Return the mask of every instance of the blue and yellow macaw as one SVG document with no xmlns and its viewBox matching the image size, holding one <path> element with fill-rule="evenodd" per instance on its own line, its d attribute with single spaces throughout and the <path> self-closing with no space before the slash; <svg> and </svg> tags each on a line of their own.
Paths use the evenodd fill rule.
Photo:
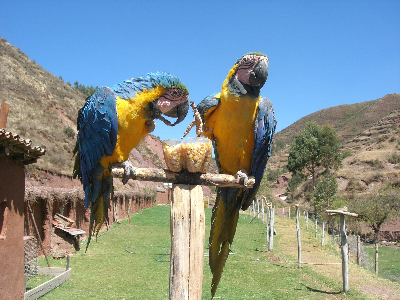
<svg viewBox="0 0 400 300">
<path fill-rule="evenodd" d="M 104 221 L 108 220 L 108 210 L 113 183 L 113 178 L 110 172 L 112 166 L 124 167 L 124 173 L 123 184 L 127 182 L 130 176 L 136 174 L 128 158 L 131 150 L 136 147 L 142 138 L 155 129 L 154 119 L 159 119 L 169 126 L 173 126 L 179 123 L 185 118 L 189 108 L 188 100 L 189 96 L 187 88 L 178 78 L 163 72 L 157 72 L 141 77 L 124 81 L 112 87 L 103 87 L 86 99 L 84 106 L 79 110 L 77 122 L 78 133 L 76 146 L 74 152 L 76 156 L 73 177 L 81 180 L 85 194 L 85 203 L 86 209 L 90 206 L 91 213 L 89 233 L 89 242 L 93 233 L 98 233 Z M 162 115 L 178 119 L 173 124 Z"/>
<path fill-rule="evenodd" d="M 229 252 L 229 248 L 233 241 L 239 215 L 240 207 L 244 210 L 248 208 L 256 194 L 265 170 L 266 164 L 270 155 L 272 141 L 276 126 L 273 107 L 268 98 L 261 98 L 260 91 L 266 81 L 268 73 L 268 57 L 260 53 L 249 53 L 240 58 L 229 72 L 222 86 L 221 92 L 207 97 L 197 107 L 204 125 L 204 135 L 213 141 L 215 156 L 220 173 L 244 176 L 250 175 L 255 177 L 255 184 L 251 189 L 237 188 L 218 188 L 216 201 L 212 215 L 212 224 L 209 242 L 209 263 L 213 276 L 211 288 L 212 297 L 214 297 Z"/>
</svg>

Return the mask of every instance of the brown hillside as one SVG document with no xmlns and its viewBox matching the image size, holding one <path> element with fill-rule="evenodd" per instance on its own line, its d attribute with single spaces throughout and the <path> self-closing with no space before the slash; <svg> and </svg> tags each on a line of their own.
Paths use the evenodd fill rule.
<svg viewBox="0 0 400 300">
<path fill-rule="evenodd" d="M 300 119 L 291 125 L 277 133 L 275 136 L 275 141 L 284 140 L 288 145 L 295 134 L 303 130 L 307 122 L 314 122 L 319 125 L 323 125 L 327 124 L 335 128 L 340 138 L 344 141 L 349 140 L 361 132 L 367 129 L 389 114 L 394 110 L 400 108 L 400 94 L 388 94 L 382 98 L 370 101 L 348 105 L 342 105 L 321 110 L 306 116 Z"/>
<path fill-rule="evenodd" d="M 400 182 L 400 109 L 397 109 L 384 118 L 380 120 L 368 129 L 360 133 L 342 147 L 352 155 L 344 159 L 342 168 L 336 174 L 340 184 L 339 189 L 343 192 L 347 193 L 360 192 L 368 192 L 386 182 L 396 183 Z"/>
<path fill-rule="evenodd" d="M 39 168 L 68 175 L 72 175 L 72 151 L 75 143 L 74 132 L 76 133 L 76 122 L 77 112 L 84 102 L 85 96 L 68 85 L 61 80 L 42 68 L 21 51 L 0 38 L 0 101 L 6 101 L 10 106 L 6 129 L 25 138 L 30 138 L 34 144 L 46 148 L 46 155 L 39 160 L 37 164 Z M 67 127 L 73 130 L 68 134 Z"/>
</svg>

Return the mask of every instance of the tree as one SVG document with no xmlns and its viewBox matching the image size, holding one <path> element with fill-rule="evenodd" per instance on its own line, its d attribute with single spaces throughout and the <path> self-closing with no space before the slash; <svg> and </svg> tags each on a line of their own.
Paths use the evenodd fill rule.
<svg viewBox="0 0 400 300">
<path fill-rule="evenodd" d="M 313 182 L 313 188 L 315 188 L 316 177 L 320 174 L 329 174 L 332 168 L 333 169 L 337 170 L 341 164 L 340 146 L 338 137 L 335 130 L 331 126 L 327 125 L 323 126 L 322 128 L 315 123 L 310 122 L 306 124 L 305 129 L 294 137 L 294 139 L 290 146 L 289 151 L 288 163 L 287 167 L 290 172 L 294 174 L 299 173 L 304 173 L 305 169 L 311 174 Z"/>
<path fill-rule="evenodd" d="M 290 202 L 294 202 L 294 196 L 296 192 L 299 185 L 306 180 L 307 177 L 302 173 L 294 173 L 290 179 L 288 181 L 288 185 L 286 191 L 286 195 L 287 195 Z"/>
<path fill-rule="evenodd" d="M 382 225 L 386 222 L 390 222 L 393 218 L 397 216 L 400 211 L 400 191 L 397 187 L 381 188 L 381 189 L 368 194 L 358 196 L 348 203 L 351 211 L 359 214 L 359 219 L 365 222 L 374 232 L 374 239 L 378 240 L 379 233 Z"/>
<path fill-rule="evenodd" d="M 336 193 L 338 189 L 338 185 L 337 181 L 335 177 L 331 175 L 332 176 L 325 176 L 317 181 L 313 199 L 315 211 L 318 216 L 322 216 L 326 209 L 338 208 L 336 207 L 331 207 L 334 202 Z"/>
</svg>

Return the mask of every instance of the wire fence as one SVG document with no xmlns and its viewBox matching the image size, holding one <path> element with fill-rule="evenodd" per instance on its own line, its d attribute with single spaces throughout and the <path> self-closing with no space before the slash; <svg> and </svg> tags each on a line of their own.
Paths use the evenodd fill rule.
<svg viewBox="0 0 400 300">
<path fill-rule="evenodd" d="M 24 239 L 24 267 L 25 271 L 24 272 L 27 279 L 37 275 L 38 269 L 38 243 L 36 238 L 32 236 L 25 236 Z"/>
<path fill-rule="evenodd" d="M 380 276 L 396 282 L 400 282 L 400 242 L 381 242 L 378 244 L 374 244 L 357 235 L 347 234 L 348 255 L 353 262 L 358 264 L 364 268 Z M 310 230 L 315 231 L 315 238 L 321 241 L 321 245 L 329 243 L 339 246 L 341 245 L 341 239 L 340 232 L 336 227 L 328 226 L 324 223 L 318 221 L 313 213 L 302 209 L 300 214 L 305 218 L 306 226 L 305 230 Z M 256 218 L 261 218 L 264 224 L 264 211 L 265 213 L 265 222 L 267 229 L 267 244 L 269 241 L 270 214 L 265 199 L 260 200 L 256 199 L 249 208 L 248 214 L 253 217 L 252 221 Z M 274 214 L 284 217 L 289 217 L 295 219 L 295 207 L 278 208 Z M 268 250 L 272 250 L 271 246 Z M 295 221 L 293 226 L 296 226 Z M 323 229 L 325 229 L 322 235 Z"/>
</svg>

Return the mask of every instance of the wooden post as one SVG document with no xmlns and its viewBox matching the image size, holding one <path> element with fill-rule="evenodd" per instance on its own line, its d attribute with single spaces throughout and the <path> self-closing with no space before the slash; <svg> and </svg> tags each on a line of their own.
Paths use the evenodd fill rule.
<svg viewBox="0 0 400 300">
<path fill-rule="evenodd" d="M 341 243 L 342 264 L 343 289 L 343 290 L 346 294 L 349 290 L 348 275 L 348 248 L 347 237 L 345 229 L 345 219 L 344 215 L 340 215 L 340 223 Z"/>
<path fill-rule="evenodd" d="M 128 224 L 130 224 L 130 219 L 131 209 L 131 205 L 132 199 L 133 198 L 129 197 L 128 204 Z M 126 197 L 125 198 L 126 200 Z"/>
<path fill-rule="evenodd" d="M 349 290 L 348 273 L 348 244 L 345 226 L 345 215 L 354 217 L 358 217 L 358 214 L 348 212 L 347 207 L 344 208 L 339 210 L 326 210 L 329 216 L 330 215 L 340 215 L 340 229 L 341 243 L 342 265 L 343 290 L 346 294 Z"/>
<path fill-rule="evenodd" d="M 9 104 L 3 101 L 1 105 L 0 112 L 0 128 L 6 128 L 7 120 L 8 116 Z"/>
<path fill-rule="evenodd" d="M 261 199 L 262 203 L 262 223 L 264 224 L 265 223 L 264 212 L 265 207 L 264 206 L 264 198 Z"/>
<path fill-rule="evenodd" d="M 283 217 L 285 217 L 285 208 L 283 206 Z"/>
<path fill-rule="evenodd" d="M 259 220 L 260 212 L 260 208 L 259 199 L 258 198 L 256 199 L 257 203 L 257 217 Z"/>
<path fill-rule="evenodd" d="M 306 229 L 308 232 L 308 221 L 309 217 L 308 219 L 309 215 L 308 217 L 308 211 L 306 211 Z"/>
<path fill-rule="evenodd" d="M 170 215 L 171 244 L 170 276 L 169 299 L 174 300 L 189 299 L 201 299 L 204 257 L 205 226 L 204 219 L 204 215 L 203 194 L 201 186 L 181 185 L 173 185 L 173 195 L 171 203 L 171 217 Z"/>
<path fill-rule="evenodd" d="M 318 231 L 318 221 L 316 217 L 315 219 L 315 239 L 317 239 Z"/>
<path fill-rule="evenodd" d="M 357 235 L 357 264 L 360 265 L 361 261 L 361 244 L 360 237 L 361 236 Z"/>
<path fill-rule="evenodd" d="M 271 221 L 270 212 L 270 208 L 268 204 L 267 209 L 267 218 L 266 235 L 266 240 L 267 244 L 269 244 L 270 234 L 270 219 Z"/>
<path fill-rule="evenodd" d="M 379 245 L 377 241 L 375 244 L 375 274 L 378 275 L 378 271 L 379 257 L 378 245 Z"/>
<path fill-rule="evenodd" d="M 270 234 L 268 250 L 271 251 L 273 248 L 273 243 L 274 227 L 274 218 L 275 208 L 273 207 L 271 207 L 270 214 L 271 214 L 270 225 Z"/>
<path fill-rule="evenodd" d="M 297 232 L 298 250 L 298 268 L 301 268 L 301 240 L 300 231 L 299 220 L 300 210 L 298 206 L 296 206 L 296 226 Z"/>
<path fill-rule="evenodd" d="M 289 205 L 288 210 L 288 218 L 292 217 L 291 216 L 290 211 L 291 213 L 291 208 Z"/>
<path fill-rule="evenodd" d="M 321 241 L 321 245 L 323 248 L 324 244 L 324 238 L 325 226 L 325 222 L 322 223 L 322 228 Z"/>
</svg>

